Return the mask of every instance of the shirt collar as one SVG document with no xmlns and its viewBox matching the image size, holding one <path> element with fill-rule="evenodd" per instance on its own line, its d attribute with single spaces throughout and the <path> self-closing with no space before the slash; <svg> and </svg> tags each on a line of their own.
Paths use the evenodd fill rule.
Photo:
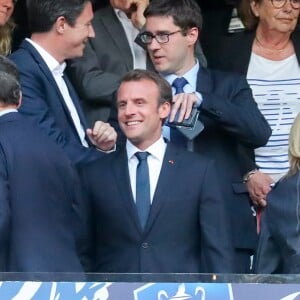
<svg viewBox="0 0 300 300">
<path fill-rule="evenodd" d="M 162 161 L 163 159 L 166 148 L 167 145 L 162 136 L 159 139 L 149 147 L 143 151 L 146 151 L 152 155 L 154 157 Z M 134 156 L 136 152 L 140 152 L 141 150 L 135 146 L 127 139 L 126 146 L 128 160 L 130 160 Z"/>
<path fill-rule="evenodd" d="M 200 67 L 198 59 L 196 59 L 196 63 L 195 64 L 191 69 L 181 76 L 179 77 L 184 77 L 188 82 L 192 89 L 191 93 L 196 91 L 197 81 L 197 75 Z M 169 74 L 163 77 L 172 85 L 173 82 L 178 76 L 174 74 Z"/>
<path fill-rule="evenodd" d="M 127 16 L 125 12 L 119 9 L 114 8 L 115 13 L 118 18 L 118 19 L 127 20 L 125 21 L 130 21 L 130 20 Z"/>
<path fill-rule="evenodd" d="M 8 109 L 4 109 L 0 111 L 0 116 L 2 116 L 9 113 L 13 112 L 17 112 L 17 109 L 16 109 L 6 108 Z"/>
<path fill-rule="evenodd" d="M 43 59 L 51 72 L 56 74 L 63 75 L 66 65 L 65 61 L 61 64 L 48 52 L 45 49 L 35 42 L 28 38 L 25 39 L 36 49 Z"/>
</svg>

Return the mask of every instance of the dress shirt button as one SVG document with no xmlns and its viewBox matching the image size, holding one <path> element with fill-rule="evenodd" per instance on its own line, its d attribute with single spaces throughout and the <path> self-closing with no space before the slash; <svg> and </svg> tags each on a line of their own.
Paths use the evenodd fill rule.
<svg viewBox="0 0 300 300">
<path fill-rule="evenodd" d="M 146 242 L 145 242 L 143 243 L 142 244 L 142 248 L 147 249 L 149 246 L 150 245 Z"/>
</svg>

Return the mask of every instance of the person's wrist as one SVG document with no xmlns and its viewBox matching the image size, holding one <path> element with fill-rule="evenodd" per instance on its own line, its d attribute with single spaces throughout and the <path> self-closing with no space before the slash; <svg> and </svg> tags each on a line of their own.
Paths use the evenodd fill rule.
<svg viewBox="0 0 300 300">
<path fill-rule="evenodd" d="M 254 169 L 246 173 L 243 177 L 243 183 L 247 183 L 253 175 L 257 173 L 258 171 L 258 169 Z"/>
</svg>

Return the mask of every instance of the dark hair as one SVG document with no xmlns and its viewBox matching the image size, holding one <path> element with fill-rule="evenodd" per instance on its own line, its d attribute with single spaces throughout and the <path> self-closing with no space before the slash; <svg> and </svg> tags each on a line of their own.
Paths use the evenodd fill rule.
<svg viewBox="0 0 300 300">
<path fill-rule="evenodd" d="M 251 30 L 255 30 L 257 26 L 259 21 L 259 17 L 255 16 L 253 12 L 252 11 L 250 3 L 253 1 L 257 3 L 259 3 L 263 0 L 241 0 L 241 1 L 238 7 L 238 13 L 241 20 L 246 28 L 246 29 Z"/>
<path fill-rule="evenodd" d="M 160 105 L 166 102 L 167 102 L 171 103 L 172 99 L 172 89 L 169 83 L 163 78 L 158 74 L 152 71 L 139 69 L 135 69 L 125 74 L 121 81 L 121 83 L 125 82 L 138 81 L 145 80 L 149 80 L 155 83 L 158 88 L 159 92 L 159 100 L 158 104 Z"/>
<path fill-rule="evenodd" d="M 197 27 L 200 31 L 202 27 L 202 17 L 201 10 L 198 4 L 193 0 L 152 0 L 149 5 L 146 9 L 144 13 L 144 17 L 157 16 L 168 16 L 173 17 L 174 24 L 178 26 L 182 29 L 183 33 L 186 33 L 188 29 L 193 27 Z"/>
<path fill-rule="evenodd" d="M 19 83 L 13 75 L 0 71 L 0 103 L 4 103 L 6 105 L 18 105 L 19 103 L 21 92 L 21 88 Z"/>
<path fill-rule="evenodd" d="M 46 32 L 50 31 L 57 19 L 62 16 L 64 17 L 70 26 L 74 25 L 77 19 L 84 9 L 85 5 L 89 2 L 93 2 L 90 0 L 27 0 L 27 5 L 28 23 L 29 29 L 31 33 L 42 32 Z"/>
<path fill-rule="evenodd" d="M 238 14 L 246 29 L 251 30 L 255 30 L 259 22 L 259 17 L 255 16 L 251 8 L 251 2 L 259 3 L 263 1 L 264 0 L 241 0 L 240 4 L 238 6 Z M 298 18 L 298 25 L 300 22 L 300 15 Z"/>
<path fill-rule="evenodd" d="M 6 57 L 2 55 L 0 55 L 0 72 L 8 73 L 9 74 L 14 77 L 18 82 L 19 80 L 19 74 L 16 65 L 11 60 Z"/>
</svg>

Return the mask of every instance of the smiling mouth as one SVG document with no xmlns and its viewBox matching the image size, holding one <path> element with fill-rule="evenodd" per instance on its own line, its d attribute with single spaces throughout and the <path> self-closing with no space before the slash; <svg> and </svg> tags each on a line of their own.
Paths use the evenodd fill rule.
<svg viewBox="0 0 300 300">
<path fill-rule="evenodd" d="M 133 126 L 137 125 L 141 123 L 141 121 L 131 121 L 124 123 L 128 126 Z"/>
</svg>

